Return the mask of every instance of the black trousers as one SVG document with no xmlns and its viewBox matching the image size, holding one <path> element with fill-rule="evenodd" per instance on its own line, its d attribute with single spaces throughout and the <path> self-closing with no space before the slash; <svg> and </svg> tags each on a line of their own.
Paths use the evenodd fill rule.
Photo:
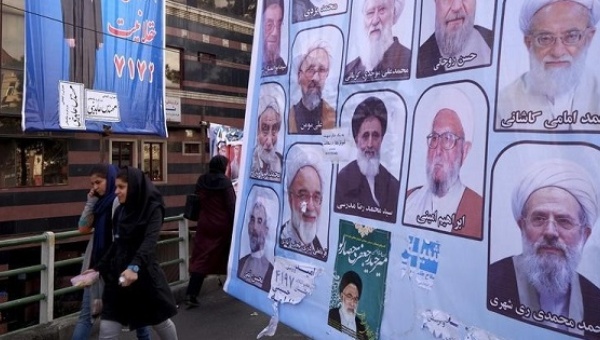
<svg viewBox="0 0 600 340">
<path fill-rule="evenodd" d="M 187 296 L 191 296 L 196 297 L 199 295 L 204 280 L 206 276 L 204 274 L 194 273 L 190 273 L 190 278 L 187 289 L 186 294 Z"/>
</svg>

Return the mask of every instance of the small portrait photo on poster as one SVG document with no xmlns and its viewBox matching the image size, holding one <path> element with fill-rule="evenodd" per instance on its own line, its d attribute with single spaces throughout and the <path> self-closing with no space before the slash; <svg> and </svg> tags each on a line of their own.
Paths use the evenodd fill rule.
<svg viewBox="0 0 600 340">
<path fill-rule="evenodd" d="M 411 52 L 413 25 L 414 1 L 402 0 L 361 0 L 354 2 L 348 39 L 348 48 L 344 70 L 343 83 L 359 83 L 390 80 L 404 80 L 410 78 Z"/>
<path fill-rule="evenodd" d="M 346 12 L 347 8 L 348 0 L 291 0 L 292 4 L 292 23 L 302 22 L 325 17 Z"/>
<path fill-rule="evenodd" d="M 336 105 L 337 101 L 341 54 L 343 49 L 342 33 L 336 26 L 323 26 L 316 29 L 310 29 L 304 30 L 297 34 L 292 50 L 293 62 L 290 77 L 290 107 L 288 119 L 288 134 L 320 135 L 322 129 L 330 129 L 335 127 L 337 114 Z"/>
<path fill-rule="evenodd" d="M 470 82 L 460 82 L 434 86 L 426 91 L 419 100 L 415 111 L 413 137 L 411 148 L 407 192 L 403 220 L 405 224 L 480 240 L 483 236 L 483 197 L 485 167 L 484 162 L 487 143 L 486 127 L 489 107 L 487 100 L 481 88 Z"/>
<path fill-rule="evenodd" d="M 252 156 L 250 177 L 257 179 L 277 182 L 281 181 L 282 174 L 284 134 L 284 118 L 286 100 L 284 91 L 282 86 L 277 83 L 266 83 L 261 85 L 259 93 L 257 113 L 256 130 L 256 141 L 252 152 Z"/>
<path fill-rule="evenodd" d="M 391 243 L 391 232 L 375 228 L 371 226 L 340 219 L 337 227 L 339 236 L 335 258 L 327 319 L 327 324 L 338 331 L 354 339 L 379 339 L 385 299 L 385 289 L 388 271 Z"/>
<path fill-rule="evenodd" d="M 347 150 L 348 159 L 340 160 L 335 189 L 334 204 L 334 211 L 339 213 L 369 218 L 391 223 L 396 223 L 399 189 L 399 178 L 402 158 L 398 156 L 404 151 L 403 144 L 406 120 L 406 106 L 403 100 L 397 93 L 389 91 L 354 93 L 344 104 L 342 110 L 341 123 L 346 142 L 344 146 Z"/>
<path fill-rule="evenodd" d="M 330 309 L 328 315 L 328 325 L 355 339 L 367 340 L 366 328 L 363 322 L 357 315 L 358 306 L 363 289 L 363 285 L 361 277 L 357 272 L 350 270 L 343 274 L 338 284 L 339 296 L 339 307 Z"/>
<path fill-rule="evenodd" d="M 239 251 L 240 257 L 238 262 L 237 273 L 238 277 L 249 284 L 257 287 L 266 292 L 270 291 L 273 270 L 275 238 L 279 217 L 279 200 L 273 189 L 254 185 L 251 189 L 246 202 L 243 226 L 241 232 Z"/>
<path fill-rule="evenodd" d="M 288 48 L 288 20 L 285 20 L 286 16 L 286 6 L 287 2 L 283 0 L 264 0 L 262 3 L 262 22 L 261 31 L 262 43 L 261 47 L 262 57 L 262 77 L 282 75 L 286 74 L 288 69 L 286 62 L 288 56 L 287 52 Z"/>
<path fill-rule="evenodd" d="M 532 131 L 552 133 L 557 132 L 600 132 L 600 69 L 595 65 L 597 56 L 600 52 L 600 43 L 595 35 L 600 17 L 600 0 L 506 0 L 499 61 L 497 106 L 495 116 L 495 131 Z"/>
<path fill-rule="evenodd" d="M 418 50 L 417 69 L 417 77 L 420 78 L 478 67 L 482 67 L 491 65 L 493 53 L 494 39 L 493 27 L 496 1 L 470 0 L 457 0 L 455 1 L 423 1 L 421 15 L 420 46 Z"/>
<path fill-rule="evenodd" d="M 329 201 L 331 182 L 331 163 L 326 160 L 321 144 L 295 144 L 289 149 L 284 163 L 286 167 L 285 172 L 285 196 L 287 200 L 284 204 L 284 217 L 279 236 L 279 244 L 281 248 L 286 249 L 312 257 L 325 262 L 328 256 L 329 224 Z"/>
<path fill-rule="evenodd" d="M 600 170 L 600 149 L 588 144 L 566 144 L 531 142 L 516 144 L 503 151 L 492 169 L 490 216 L 490 245 L 486 303 L 488 310 L 535 325 L 573 336 L 596 339 L 600 328 L 600 288 L 600 274 L 597 269 L 597 260 L 600 253 L 600 236 L 597 229 L 597 221 L 600 210 L 600 182 L 596 175 Z"/>
</svg>

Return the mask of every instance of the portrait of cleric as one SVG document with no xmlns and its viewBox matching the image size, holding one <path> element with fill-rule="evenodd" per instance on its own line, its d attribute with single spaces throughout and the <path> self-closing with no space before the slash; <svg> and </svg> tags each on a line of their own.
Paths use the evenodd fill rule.
<svg viewBox="0 0 600 340">
<path fill-rule="evenodd" d="M 507 10 L 503 25 L 504 29 L 499 62 L 498 95 L 495 125 L 495 130 L 538 131 L 552 132 L 559 131 L 598 131 L 600 127 L 600 103 L 597 99 L 600 95 L 600 69 L 595 65 L 596 61 L 594 57 L 600 52 L 600 44 L 595 34 L 600 14 L 600 0 L 507 0 L 506 7 L 515 10 Z M 517 35 L 522 39 L 522 43 L 514 44 Z"/>
<path fill-rule="evenodd" d="M 258 186 L 253 186 L 246 201 L 244 220 L 244 224 L 241 232 L 239 252 L 240 256 L 237 269 L 237 274 L 240 279 L 266 292 L 270 291 L 273 270 L 274 246 L 275 236 L 279 214 L 279 200 L 275 193 L 272 189 Z"/>
<path fill-rule="evenodd" d="M 432 87 L 424 93 L 417 103 L 409 168 L 408 187 L 403 220 L 405 224 L 476 239 L 482 239 L 482 224 L 484 172 L 484 157 L 487 137 L 485 133 L 487 121 L 488 105 L 486 98 L 480 88 L 469 82 L 463 82 Z"/>
<path fill-rule="evenodd" d="M 600 331 L 600 292 L 597 273 L 598 239 L 595 228 L 599 210 L 599 191 L 597 174 L 600 155 L 597 149 L 579 145 L 573 146 L 525 145 L 521 144 L 504 153 L 493 170 L 492 192 L 496 193 L 492 198 L 490 230 L 490 264 L 488 270 L 487 295 L 487 308 L 491 311 L 556 331 L 597 339 Z M 582 270 L 582 262 L 588 262 L 593 272 Z M 590 252 L 585 256 L 587 250 L 596 248 L 595 255 Z"/>
<path fill-rule="evenodd" d="M 282 0 L 263 0 L 262 10 L 262 77 L 280 75 L 287 73 L 287 64 L 286 66 L 288 40 L 287 35 L 287 20 L 284 20 L 285 16 L 285 5 L 286 1 Z"/>
<path fill-rule="evenodd" d="M 355 339 L 364 340 L 368 340 L 365 324 L 357 315 L 360 299 L 363 289 L 363 284 L 360 275 L 354 271 L 351 270 L 344 273 L 341 278 L 338 287 L 339 295 L 331 299 L 338 302 L 339 307 L 330 309 L 328 313 L 328 325 L 346 334 Z"/>
<path fill-rule="evenodd" d="M 84 84 L 85 88 L 92 89 L 95 81 L 97 52 L 103 45 L 104 41 L 102 11 L 102 0 L 61 0 L 61 4 L 63 24 L 64 38 L 69 49 L 69 81 Z"/>
<path fill-rule="evenodd" d="M 357 83 L 388 80 L 404 80 L 410 77 L 412 31 L 413 23 L 414 2 L 405 0 L 362 0 L 354 2 L 350 31 L 348 38 L 348 48 L 347 63 L 344 68 L 343 83 Z"/>
<path fill-rule="evenodd" d="M 266 83 L 261 85 L 259 93 L 256 123 L 256 143 L 252 152 L 252 156 L 250 177 L 258 179 L 271 181 L 280 182 L 282 177 L 282 163 L 283 159 L 282 155 L 284 138 L 283 118 L 285 110 L 285 96 L 283 88 L 278 83 Z"/>
<path fill-rule="evenodd" d="M 491 65 L 494 33 L 491 28 L 493 24 L 495 1 L 459 0 L 452 1 L 438 0 L 423 1 L 420 40 L 417 63 L 417 77 L 421 78 L 466 69 Z"/>
<path fill-rule="evenodd" d="M 321 18 L 327 16 L 346 12 L 348 0 L 291 0 L 292 4 L 292 23 L 296 23 Z"/>
<path fill-rule="evenodd" d="M 328 251 L 329 225 L 329 195 L 331 179 L 331 163 L 326 161 L 322 146 L 318 144 L 295 144 L 288 151 L 285 161 L 285 195 L 287 201 L 284 205 L 284 219 L 279 235 L 279 244 L 281 248 L 291 250 L 323 261 L 327 261 Z"/>
<path fill-rule="evenodd" d="M 337 114 L 336 105 L 339 76 L 339 66 L 343 44 L 340 30 L 333 26 L 323 26 L 316 29 L 305 30 L 298 33 L 293 45 L 293 62 L 290 77 L 290 108 L 288 118 L 288 130 L 290 134 L 320 135 L 322 129 L 330 129 L 335 127 Z"/>
<path fill-rule="evenodd" d="M 404 102 L 396 93 L 389 91 L 359 93 L 350 97 L 343 106 L 341 121 L 342 127 L 345 131 L 347 152 L 348 157 L 352 157 L 345 161 L 340 160 L 339 171 L 336 180 L 334 203 L 334 211 L 345 214 L 379 220 L 391 223 L 396 223 L 399 190 L 400 158 L 395 156 L 403 151 L 403 139 L 406 116 Z"/>
</svg>

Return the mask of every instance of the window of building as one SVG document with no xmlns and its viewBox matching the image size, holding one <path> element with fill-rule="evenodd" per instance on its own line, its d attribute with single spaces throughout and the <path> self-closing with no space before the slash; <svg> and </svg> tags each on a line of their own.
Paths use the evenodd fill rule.
<svg viewBox="0 0 600 340">
<path fill-rule="evenodd" d="M 200 155 L 201 146 L 201 142 L 183 142 L 183 154 L 186 155 Z"/>
<path fill-rule="evenodd" d="M 171 88 L 181 88 L 181 75 L 182 77 L 181 68 L 181 50 L 175 48 L 167 47 L 165 53 L 165 76 L 166 80 L 165 83 L 166 87 Z"/>
<path fill-rule="evenodd" d="M 4 0 L 2 7 L 2 18 L 1 22 L 2 42 L 0 58 L 1 63 L 0 82 L 0 112 L 17 114 L 21 113 L 23 85 L 24 53 L 24 13 L 23 8 L 24 4 L 24 0 Z"/>
<path fill-rule="evenodd" d="M 123 166 L 134 166 L 137 164 L 133 161 L 136 159 L 136 150 L 135 145 L 137 144 L 133 141 L 127 141 L 111 140 L 111 151 L 110 149 L 111 157 L 111 163 L 120 167 Z"/>
<path fill-rule="evenodd" d="M 212 54 L 204 52 L 198 52 L 198 61 L 204 63 L 212 64 L 216 64 L 216 61 L 217 59 L 215 54 Z"/>
<path fill-rule="evenodd" d="M 164 173 L 165 168 L 166 170 L 165 142 L 153 142 L 147 141 L 143 142 L 142 155 L 142 171 L 148 175 L 153 181 L 165 181 Z"/>
<path fill-rule="evenodd" d="M 0 188 L 27 187 L 61 185 L 66 185 L 68 177 L 68 149 L 66 140 L 54 139 L 0 139 Z"/>
</svg>

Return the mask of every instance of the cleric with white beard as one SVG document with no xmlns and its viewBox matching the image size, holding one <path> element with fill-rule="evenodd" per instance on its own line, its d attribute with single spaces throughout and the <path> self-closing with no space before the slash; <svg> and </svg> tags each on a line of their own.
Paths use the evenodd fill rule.
<svg viewBox="0 0 600 340">
<path fill-rule="evenodd" d="M 583 334 L 582 328 L 576 327 L 578 323 L 585 321 L 588 325 L 600 326 L 600 311 L 597 306 L 600 299 L 600 290 L 592 283 L 576 271 L 581 258 L 583 247 L 591 233 L 599 212 L 597 185 L 587 171 L 575 163 L 562 159 L 552 159 L 533 164 L 517 183 L 512 194 L 512 212 L 521 233 L 523 249 L 521 254 L 502 259 L 490 265 L 488 276 L 488 309 L 517 318 L 522 317 L 531 321 L 541 322 L 547 326 L 564 330 L 572 333 Z M 509 301 L 515 307 L 510 309 L 496 307 Z M 573 320 L 573 326 L 557 321 L 566 320 Z M 532 313 L 527 314 L 516 312 L 528 310 Z M 544 318 L 552 314 L 556 318 Z"/>
<path fill-rule="evenodd" d="M 401 44 L 392 31 L 393 26 L 398 22 L 404 8 L 405 0 L 363 0 L 362 5 L 362 21 L 364 36 L 354 38 L 353 41 L 364 42 L 365 46 L 359 50 L 359 56 L 347 64 L 344 71 L 344 82 L 362 82 L 386 80 L 400 80 L 409 78 L 411 53 L 410 49 Z"/>
<path fill-rule="evenodd" d="M 595 27 L 600 17 L 600 0 L 527 0 L 523 2 L 520 14 L 520 28 L 524 35 L 523 40 L 529 54 L 530 69 L 499 92 L 496 128 L 500 129 L 561 131 L 570 130 L 600 130 L 600 83 L 594 73 L 586 70 L 587 53 L 596 31 Z M 502 63 L 512 67 L 510 60 Z"/>
<path fill-rule="evenodd" d="M 306 146 L 297 146 L 289 150 L 286 162 L 287 194 L 292 218 L 282 225 L 280 236 L 280 246 L 324 261 L 327 257 L 327 244 L 320 241 L 318 235 L 319 229 L 327 225 L 321 218 L 322 206 L 324 198 L 324 178 L 319 167 L 323 160 L 320 154 Z"/>
<path fill-rule="evenodd" d="M 368 97 L 358 104 L 354 112 L 351 123 L 353 136 L 356 145 L 357 159 L 353 161 L 340 170 L 337 179 L 334 208 L 336 212 L 386 221 L 392 223 L 396 222 L 396 217 L 399 189 L 399 182 L 381 163 L 381 145 L 387 129 L 388 116 L 387 109 L 383 101 L 376 97 Z"/>
<path fill-rule="evenodd" d="M 281 119 L 280 107 L 276 98 L 270 95 L 262 95 L 259 99 L 259 111 L 257 135 L 257 142 L 252 155 L 251 177 L 261 179 L 274 180 L 279 181 L 281 177 L 282 167 L 282 155 L 277 150 L 278 135 L 281 128 Z"/>
</svg>

